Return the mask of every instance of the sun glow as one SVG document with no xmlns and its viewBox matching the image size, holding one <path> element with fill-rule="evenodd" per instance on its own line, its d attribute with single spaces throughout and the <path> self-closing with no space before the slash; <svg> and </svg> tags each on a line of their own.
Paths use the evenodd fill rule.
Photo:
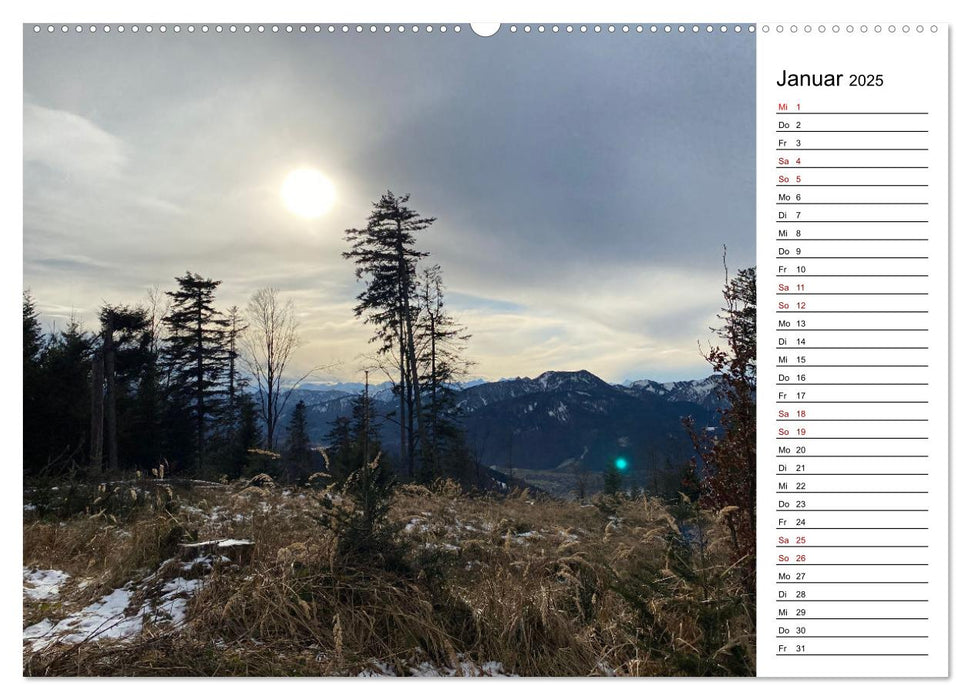
<svg viewBox="0 0 971 700">
<path fill-rule="evenodd" d="M 319 217 L 329 211 L 333 205 L 336 197 L 336 193 L 333 183 L 318 170 L 311 168 L 299 168 L 289 173 L 281 186 L 280 194 L 284 204 L 289 211 L 301 217 L 310 219 Z"/>
</svg>

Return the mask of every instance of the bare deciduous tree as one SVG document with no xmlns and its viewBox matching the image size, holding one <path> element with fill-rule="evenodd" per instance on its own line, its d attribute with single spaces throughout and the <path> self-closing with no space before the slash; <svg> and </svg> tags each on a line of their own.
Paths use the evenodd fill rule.
<svg viewBox="0 0 971 700">
<path fill-rule="evenodd" d="M 249 326 L 243 337 L 244 361 L 256 384 L 260 415 L 265 427 L 265 440 L 267 449 L 274 449 L 277 428 L 280 418 L 295 387 L 318 368 L 312 369 L 285 388 L 284 375 L 294 351 L 299 345 L 298 323 L 292 299 L 282 300 L 277 289 L 268 287 L 255 291 L 248 304 L 246 315 Z"/>
</svg>

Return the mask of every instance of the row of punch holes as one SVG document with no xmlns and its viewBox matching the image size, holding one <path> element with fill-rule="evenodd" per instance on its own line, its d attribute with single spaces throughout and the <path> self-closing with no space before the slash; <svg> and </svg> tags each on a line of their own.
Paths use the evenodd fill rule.
<svg viewBox="0 0 971 700">
<path fill-rule="evenodd" d="M 261 25 L 220 25 L 107 25 L 58 25 L 33 25 L 33 33 L 70 33 L 99 33 L 136 33 L 140 32 L 207 33 L 301 33 L 385 34 L 398 33 L 460 33 L 464 28 L 460 25 L 386 25 L 366 24 L 310 25 Z M 576 25 L 523 25 L 511 24 L 504 28 L 510 33 L 554 33 L 623 33 L 663 33 L 667 34 L 706 33 L 755 33 L 755 25 L 649 25 L 638 24 Z M 487 30 L 480 31 L 474 24 L 471 28 L 474 33 L 485 37 L 496 32 Z"/>
</svg>

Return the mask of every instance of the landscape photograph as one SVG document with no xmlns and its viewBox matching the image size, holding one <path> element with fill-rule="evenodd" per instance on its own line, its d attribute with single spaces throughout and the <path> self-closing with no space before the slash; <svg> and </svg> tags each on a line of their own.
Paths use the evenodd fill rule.
<svg viewBox="0 0 971 700">
<path fill-rule="evenodd" d="M 583 677 L 592 676 L 750 676 L 755 674 L 755 38 L 730 32 L 666 32 L 650 25 L 504 25 L 487 37 L 464 25 L 80 25 L 24 26 L 23 159 L 23 672 L 25 676 Z"/>
</svg>

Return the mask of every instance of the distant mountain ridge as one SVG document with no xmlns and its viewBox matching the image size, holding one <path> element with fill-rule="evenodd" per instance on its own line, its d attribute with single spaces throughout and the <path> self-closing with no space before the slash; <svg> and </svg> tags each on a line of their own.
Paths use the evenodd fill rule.
<svg viewBox="0 0 971 700">
<path fill-rule="evenodd" d="M 716 425 L 718 375 L 696 380 L 662 383 L 647 379 L 612 385 L 586 370 L 571 371 L 547 371 L 534 378 L 522 377 L 491 382 L 472 382 L 457 391 L 456 398 L 470 447 L 481 464 L 499 469 L 555 470 L 575 461 L 592 470 L 598 470 L 621 454 L 636 469 L 648 464 L 681 463 L 691 455 L 691 446 L 682 419 L 690 417 L 700 426 Z M 307 403 L 310 437 L 321 445 L 337 417 L 350 415 L 353 401 L 365 387 L 347 383 L 334 385 L 320 384 L 296 389 L 287 407 L 288 414 L 300 399 Z M 379 416 L 392 416 L 398 407 L 389 382 L 370 386 Z M 382 426 L 382 444 L 389 453 L 396 456 L 398 444 L 397 424 L 389 418 Z"/>
<path fill-rule="evenodd" d="M 670 401 L 680 401 L 698 403 L 709 408 L 717 408 L 720 403 L 716 391 L 721 380 L 718 374 L 714 374 L 704 379 L 680 381 L 661 383 L 646 379 L 629 382 L 619 386 L 632 392 L 649 392 Z"/>
</svg>

